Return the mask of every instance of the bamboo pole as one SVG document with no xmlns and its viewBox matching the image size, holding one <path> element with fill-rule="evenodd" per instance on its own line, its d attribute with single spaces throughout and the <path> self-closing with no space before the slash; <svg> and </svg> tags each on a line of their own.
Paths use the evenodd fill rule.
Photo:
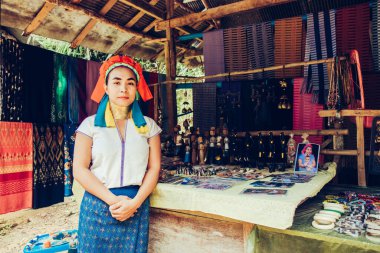
<svg viewBox="0 0 380 253">
<path fill-rule="evenodd" d="M 278 65 L 269 67 L 253 69 L 249 70 L 241 71 L 237 71 L 212 75 L 193 78 L 186 78 L 169 81 L 162 82 L 161 84 L 174 83 L 174 84 L 181 83 L 193 83 L 202 82 L 205 80 L 213 78 L 222 77 L 226 77 L 242 75 L 257 73 L 258 73 L 280 69 L 284 69 L 302 66 L 305 66 L 319 64 L 328 63 L 336 61 L 336 59 L 334 58 L 328 58 L 326 59 L 309 61 L 303 62 L 291 63 L 282 65 Z M 344 60 L 347 58 L 343 57 L 339 57 L 339 60 Z M 150 86 L 158 85 L 161 83 L 154 83 L 156 84 L 151 84 Z"/>
<path fill-rule="evenodd" d="M 288 135 L 292 133 L 295 135 L 301 135 L 305 133 L 311 135 L 321 136 L 334 135 L 348 135 L 349 133 L 348 129 L 327 129 L 325 130 L 284 130 L 264 131 L 251 131 L 248 133 L 252 136 L 257 136 L 260 132 L 263 136 L 271 134 L 272 132 L 273 136 L 280 136 L 282 132 L 284 135 Z M 237 135 L 239 137 L 243 137 L 245 136 L 245 132 L 238 132 Z"/>
<path fill-rule="evenodd" d="M 25 29 L 22 34 L 23 36 L 27 36 L 33 32 L 40 26 L 43 21 L 48 15 L 51 11 L 56 5 L 52 3 L 49 2 L 45 2 L 44 4 L 32 21 Z"/>
<path fill-rule="evenodd" d="M 361 109 L 351 110 L 353 109 L 348 109 L 346 110 L 337 111 L 335 110 L 323 110 L 319 111 L 319 116 L 322 117 L 334 117 L 338 115 L 342 117 L 347 116 L 368 116 L 373 117 L 380 116 L 380 110 L 375 110 Z"/>
</svg>

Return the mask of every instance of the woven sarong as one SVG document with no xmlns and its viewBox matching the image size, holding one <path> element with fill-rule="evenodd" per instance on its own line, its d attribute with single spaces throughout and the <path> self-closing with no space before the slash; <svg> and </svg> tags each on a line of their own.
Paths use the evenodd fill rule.
<svg viewBox="0 0 380 253">
<path fill-rule="evenodd" d="M 78 253 L 100 252 L 105 253 L 117 253 L 121 252 L 136 253 L 143 253 L 147 252 L 148 244 L 149 222 L 149 199 L 145 200 L 143 204 L 139 207 L 138 211 L 134 216 L 123 222 L 118 221 L 112 217 L 107 204 L 90 193 L 85 192 L 81 205 L 80 210 L 78 232 L 79 245 L 78 246 Z M 128 186 L 126 187 L 110 189 L 115 195 L 123 195 L 132 198 L 138 193 L 139 186 Z"/>
<path fill-rule="evenodd" d="M 33 154 L 32 133 L 33 131 L 31 123 L 5 122 L 0 122 L 0 204 L 0 214 L 19 210 L 32 207 L 32 184 L 33 176 L 32 172 L 33 168 Z"/>
</svg>

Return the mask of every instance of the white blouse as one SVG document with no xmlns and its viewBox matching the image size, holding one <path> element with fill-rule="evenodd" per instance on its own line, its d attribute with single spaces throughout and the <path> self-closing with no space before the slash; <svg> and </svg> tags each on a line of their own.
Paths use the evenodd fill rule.
<svg viewBox="0 0 380 253">
<path fill-rule="evenodd" d="M 94 127 L 95 114 L 84 120 L 76 131 L 91 137 L 93 142 L 92 147 L 92 161 L 90 169 L 95 176 L 108 188 L 114 188 L 132 185 L 141 185 L 142 181 L 147 169 L 149 154 L 149 147 L 148 140 L 153 137 L 161 133 L 161 128 L 157 125 L 153 119 L 144 116 L 149 128 L 149 134 L 143 135 L 138 133 L 132 120 L 128 118 L 125 130 L 125 141 L 123 141 L 116 127 L 109 128 L 105 127 Z"/>
</svg>

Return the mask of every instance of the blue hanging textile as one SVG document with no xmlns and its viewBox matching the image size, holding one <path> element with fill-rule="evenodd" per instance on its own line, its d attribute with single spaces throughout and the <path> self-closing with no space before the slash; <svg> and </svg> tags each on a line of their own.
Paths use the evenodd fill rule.
<svg viewBox="0 0 380 253">
<path fill-rule="evenodd" d="M 330 10 L 330 11 L 308 14 L 307 17 L 307 29 L 305 49 L 305 56 L 304 60 L 308 61 L 324 59 L 334 57 L 336 56 L 336 41 L 335 10 Z M 319 64 L 315 65 L 310 65 L 304 68 L 304 81 L 301 93 L 310 93 L 313 95 L 312 99 L 314 103 L 324 104 L 327 98 L 329 85 L 328 73 L 326 64 Z"/>
<path fill-rule="evenodd" d="M 72 189 L 73 179 L 73 167 L 72 169 L 73 161 L 73 157 L 75 138 L 75 132 L 78 126 L 77 124 L 65 124 L 64 127 L 64 196 L 67 197 L 73 195 Z"/>
</svg>

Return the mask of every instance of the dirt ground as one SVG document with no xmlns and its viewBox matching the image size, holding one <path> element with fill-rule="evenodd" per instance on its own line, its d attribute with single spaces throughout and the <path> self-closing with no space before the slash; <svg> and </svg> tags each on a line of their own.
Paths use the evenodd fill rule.
<svg viewBox="0 0 380 253">
<path fill-rule="evenodd" d="M 26 243 L 36 235 L 41 234 L 50 233 L 62 230 L 71 229 L 76 229 L 78 224 L 79 208 L 78 200 L 73 197 L 67 197 L 64 202 L 53 205 L 49 207 L 37 209 L 27 209 L 2 215 L 0 215 L 0 246 L 1 244 L 0 252 L 5 253 L 16 253 L 23 252 L 23 249 Z"/>
</svg>

